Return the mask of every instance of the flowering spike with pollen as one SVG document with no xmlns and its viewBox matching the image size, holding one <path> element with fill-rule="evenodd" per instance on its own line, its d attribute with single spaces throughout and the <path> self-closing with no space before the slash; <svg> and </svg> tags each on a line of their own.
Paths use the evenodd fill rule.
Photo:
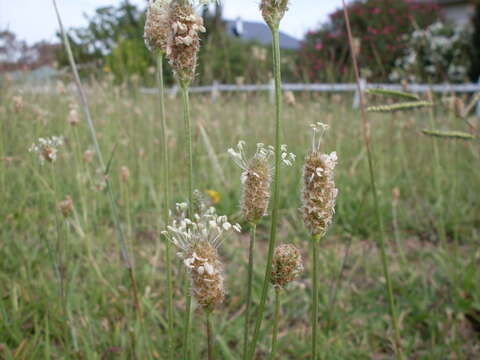
<svg viewBox="0 0 480 360">
<path fill-rule="evenodd" d="M 303 261 L 299 250 L 293 244 L 284 244 L 277 247 L 274 253 L 272 271 L 271 282 L 274 286 L 284 288 L 289 283 L 293 281 L 303 270 Z"/>
<path fill-rule="evenodd" d="M 184 86 L 188 85 L 194 79 L 197 63 L 197 56 L 200 46 L 200 40 L 199 33 L 207 31 L 203 24 L 203 19 L 195 13 L 193 6 L 188 2 L 173 1 L 170 5 L 169 25 L 170 29 L 166 45 L 166 55 L 175 74 L 180 83 Z"/>
<path fill-rule="evenodd" d="M 262 0 L 260 4 L 260 9 L 263 17 L 266 23 L 271 27 L 277 26 L 280 21 L 284 16 L 288 8 L 288 4 L 289 0 Z"/>
<path fill-rule="evenodd" d="M 46 161 L 51 163 L 55 162 L 57 158 L 58 148 L 63 145 L 64 142 L 62 137 L 54 136 L 50 138 L 39 138 L 37 143 L 32 144 L 30 148 L 29 147 L 29 152 L 36 153 L 38 156 L 41 164 L 43 165 Z"/>
<path fill-rule="evenodd" d="M 303 171 L 302 186 L 302 210 L 304 222 L 307 228 L 313 236 L 323 236 L 331 223 L 335 210 L 335 202 L 339 190 L 335 188 L 334 175 L 334 169 L 337 163 L 337 156 L 335 152 L 328 154 L 322 154 L 320 151 L 321 140 L 324 133 L 328 128 L 327 125 L 319 123 L 312 126 L 314 134 L 312 151 L 306 156 Z"/>
<path fill-rule="evenodd" d="M 150 51 L 156 51 L 166 52 L 167 42 L 170 32 L 169 18 L 170 0 L 150 0 L 149 3 L 145 22 L 144 35 L 145 44 Z"/>
<path fill-rule="evenodd" d="M 230 224 L 226 216 L 218 216 L 214 208 L 212 207 L 206 209 L 202 212 L 193 216 L 193 220 L 186 217 L 188 206 L 186 203 L 177 204 L 177 213 L 171 226 L 167 226 L 167 231 L 163 232 L 167 237 L 180 251 L 178 254 L 183 260 L 184 264 L 189 270 L 192 293 L 200 305 L 207 311 L 211 311 L 219 304 L 223 301 L 225 292 L 224 288 L 223 267 L 218 255 L 217 249 L 227 234 L 235 231 L 240 232 L 242 228 L 237 224 Z"/>
<path fill-rule="evenodd" d="M 272 174 L 274 151 L 271 146 L 267 147 L 261 143 L 257 144 L 257 149 L 254 155 L 251 159 L 247 160 L 245 152 L 245 141 L 240 141 L 237 146 L 237 150 L 230 148 L 228 152 L 234 161 L 243 171 L 241 176 L 241 180 L 243 188 L 241 202 L 241 209 L 244 219 L 251 223 L 257 223 L 262 217 L 266 215 L 270 196 L 270 187 L 272 178 Z M 281 146 L 281 158 L 284 165 L 291 166 L 295 159 L 295 155 L 288 152 L 286 144 Z"/>
</svg>

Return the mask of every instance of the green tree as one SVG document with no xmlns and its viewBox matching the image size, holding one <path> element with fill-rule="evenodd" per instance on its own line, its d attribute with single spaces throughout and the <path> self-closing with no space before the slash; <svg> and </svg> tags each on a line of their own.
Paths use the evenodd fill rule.
<svg viewBox="0 0 480 360">
<path fill-rule="evenodd" d="M 471 51 L 471 62 L 470 79 L 476 82 L 480 77 L 480 0 L 476 0 L 475 11 L 473 18 L 473 31 Z"/>
</svg>

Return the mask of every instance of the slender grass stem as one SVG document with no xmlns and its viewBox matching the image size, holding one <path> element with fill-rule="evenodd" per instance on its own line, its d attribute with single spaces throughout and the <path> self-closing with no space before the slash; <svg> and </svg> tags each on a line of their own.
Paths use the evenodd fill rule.
<svg viewBox="0 0 480 360">
<path fill-rule="evenodd" d="M 111 186 L 106 173 L 108 169 L 107 168 L 97 138 L 95 127 L 94 127 L 85 92 L 82 85 L 68 37 L 65 31 L 58 9 L 56 1 L 52 0 L 61 32 L 64 44 L 72 71 L 82 107 L 87 121 L 87 123 L 100 165 L 105 173 L 105 179 L 111 211 L 112 218 L 114 222 L 117 234 L 117 238 L 119 243 L 121 255 L 125 266 L 128 270 L 131 282 L 131 289 L 135 307 L 138 315 L 141 319 L 143 318 L 133 269 L 133 265 L 130 258 L 124 234 L 121 225 L 117 206 Z"/>
<path fill-rule="evenodd" d="M 280 296 L 281 288 L 277 287 L 275 289 L 275 307 L 273 324 L 272 337 L 271 349 L 270 360 L 274 360 L 276 355 L 277 345 L 278 331 L 279 327 L 280 309 Z"/>
<path fill-rule="evenodd" d="M 433 181 L 436 193 L 437 201 L 435 205 L 435 214 L 438 214 L 439 219 L 437 222 L 437 230 L 439 234 L 440 245 L 445 246 L 447 241 L 445 222 L 445 218 L 444 217 L 445 211 L 443 211 L 444 197 L 444 193 L 441 188 L 441 179 L 442 171 L 441 167 L 439 151 L 438 146 L 436 139 L 432 139 L 433 150 L 434 156 L 434 172 Z M 434 109 L 432 106 L 429 110 L 429 120 L 431 128 L 435 130 L 435 114 Z M 433 94 L 429 94 L 432 98 L 433 103 Z"/>
<path fill-rule="evenodd" d="M 211 317 L 211 311 L 206 311 L 206 316 L 207 336 L 208 357 L 208 360 L 213 360 L 214 358 L 213 354 L 214 344 L 214 335 L 212 322 Z"/>
<path fill-rule="evenodd" d="M 318 329 L 318 247 L 321 239 L 320 236 L 314 236 L 311 241 L 312 249 L 312 261 L 313 265 L 312 274 L 312 309 L 311 316 L 312 338 L 312 360 L 317 360 L 317 351 Z"/>
<path fill-rule="evenodd" d="M 371 147 L 370 126 L 366 115 L 364 94 L 360 84 L 360 75 L 356 55 L 354 50 L 352 33 L 350 23 L 349 15 L 345 0 L 342 0 L 347 31 L 351 55 L 355 74 L 357 89 L 360 99 L 360 108 L 364 140 L 367 151 L 368 165 L 373 199 L 375 210 L 376 218 L 379 228 L 380 233 L 379 240 L 380 253 L 383 271 L 386 282 L 386 289 L 388 300 L 391 319 L 394 332 L 394 342 L 396 358 L 399 360 L 405 359 L 402 348 L 400 332 L 398 324 L 395 302 L 393 292 L 391 279 L 389 271 L 389 264 L 386 252 L 384 224 L 379 205 L 376 184 L 372 151 Z"/>
<path fill-rule="evenodd" d="M 164 200 L 162 217 L 165 226 L 169 224 L 170 190 L 169 156 L 168 145 L 168 130 L 166 121 L 165 102 L 164 80 L 163 77 L 163 64 L 164 54 L 160 52 L 157 58 L 157 82 L 159 90 L 159 106 L 162 129 L 162 144 L 163 166 L 163 194 Z M 171 242 L 164 236 L 165 249 L 167 301 L 167 317 L 168 355 L 168 359 L 173 360 L 173 289 L 172 280 L 171 257 Z"/>
<path fill-rule="evenodd" d="M 248 334 L 250 318 L 251 299 L 252 295 L 253 271 L 253 257 L 256 239 L 256 223 L 252 223 L 251 228 L 249 254 L 248 272 L 247 285 L 247 295 L 245 315 L 244 332 L 244 337 L 243 360 L 247 360 L 248 344 Z"/>
<path fill-rule="evenodd" d="M 192 143 L 191 126 L 188 84 L 181 84 L 182 92 L 183 106 L 185 129 L 185 141 L 188 169 L 188 199 L 189 217 L 193 217 L 194 212 L 193 205 L 193 158 Z M 189 345 L 191 326 L 191 314 L 192 300 L 189 286 L 187 281 L 185 297 L 186 297 L 186 305 L 183 342 L 184 346 L 183 353 L 183 359 L 189 359 Z"/>
<path fill-rule="evenodd" d="M 252 341 L 248 358 L 253 360 L 260 333 L 270 281 L 272 266 L 273 253 L 275 248 L 277 229 L 279 205 L 280 162 L 281 132 L 282 99 L 281 80 L 281 64 L 279 40 L 279 22 L 275 26 L 271 26 L 274 60 L 275 94 L 275 108 L 276 112 L 275 131 L 275 165 L 273 191 L 273 205 L 270 236 L 268 249 L 267 262 L 261 297 Z"/>
</svg>

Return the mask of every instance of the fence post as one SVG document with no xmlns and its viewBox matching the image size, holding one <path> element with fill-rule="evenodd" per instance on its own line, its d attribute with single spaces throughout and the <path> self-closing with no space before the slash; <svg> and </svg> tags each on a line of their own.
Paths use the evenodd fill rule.
<svg viewBox="0 0 480 360">
<path fill-rule="evenodd" d="M 360 106 L 360 95 L 357 89 L 355 92 L 353 103 L 353 109 L 358 109 Z M 367 81 L 364 79 L 360 79 L 360 88 L 362 92 L 366 89 Z"/>
<path fill-rule="evenodd" d="M 275 101 L 275 82 L 273 78 L 269 80 L 269 97 L 270 103 L 274 103 Z"/>
<path fill-rule="evenodd" d="M 211 94 L 211 102 L 214 103 L 215 103 L 217 99 L 220 95 L 219 88 L 219 82 L 215 80 L 214 80 L 212 85 Z"/>
<path fill-rule="evenodd" d="M 476 114 L 477 118 L 480 118 L 480 100 L 479 100 L 476 107 Z M 480 87 L 480 76 L 477 83 Z"/>
</svg>

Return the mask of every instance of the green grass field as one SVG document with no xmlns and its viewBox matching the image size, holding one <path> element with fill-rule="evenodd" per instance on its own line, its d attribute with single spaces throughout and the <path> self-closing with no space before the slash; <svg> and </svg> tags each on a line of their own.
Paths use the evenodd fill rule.
<svg viewBox="0 0 480 360">
<path fill-rule="evenodd" d="M 23 106 L 18 106 L 18 89 L 0 88 L 0 359 L 162 359 L 166 353 L 166 333 L 164 245 L 161 241 L 161 125 L 157 113 L 156 97 L 102 84 L 90 85 L 88 95 L 100 145 L 106 158 L 112 158 L 109 176 L 120 210 L 122 223 L 132 252 L 144 316 L 143 326 L 134 313 L 128 275 L 121 262 L 107 196 L 102 188 L 103 178 L 96 161 L 85 162 L 85 151 L 93 148 L 83 116 L 77 127 L 68 124 L 69 103 L 77 103 L 75 94 L 23 94 Z M 464 123 L 438 104 L 432 115 L 427 109 L 397 114 L 371 115 L 371 131 L 381 211 L 386 226 L 390 266 L 404 349 L 407 359 L 478 359 L 480 355 L 480 186 L 480 143 L 428 138 L 420 133 L 423 128 L 464 129 Z M 305 273 L 283 294 L 277 359 L 310 359 L 309 309 L 311 292 L 309 238 L 299 213 L 301 168 L 304 157 L 312 145 L 309 124 L 320 121 L 331 125 L 323 146 L 325 152 L 337 151 L 339 160 L 335 178 L 339 192 L 334 223 L 320 247 L 320 353 L 322 359 L 393 359 L 392 333 L 380 261 L 377 249 L 378 231 L 371 198 L 367 162 L 358 113 L 351 110 L 351 97 L 303 94 L 284 113 L 284 141 L 298 157 L 295 166 L 283 170 L 279 234 L 278 242 L 294 243 L 304 254 Z M 227 149 L 244 139 L 253 153 L 257 142 L 273 144 L 274 112 L 265 95 L 234 95 L 211 102 L 209 97 L 193 95 L 195 187 L 201 191 L 214 190 L 221 196 L 216 210 L 239 222 L 240 171 L 227 155 Z M 215 351 L 217 359 L 241 359 L 248 237 L 248 225 L 243 223 L 244 233 L 227 238 L 220 250 L 226 273 L 227 299 L 214 314 L 216 333 Z M 171 159 L 172 195 L 175 202 L 185 201 L 187 173 L 182 135 L 183 123 L 179 99 L 168 99 L 167 106 Z M 180 355 L 184 312 L 184 267 L 178 258 L 174 258 L 175 350 Z M 253 289 L 254 306 L 260 300 L 270 219 L 266 217 L 259 225 Z M 37 157 L 27 150 L 39 137 L 64 136 L 65 142 L 54 165 L 40 165 Z M 195 307 L 191 359 L 204 359 L 206 349 L 203 311 Z M 271 289 L 256 358 L 265 359 L 269 352 L 274 293 Z M 58 271 L 65 273 L 70 316 L 69 327 L 59 294 Z M 65 222 L 55 205 L 69 195 L 74 200 L 74 215 Z M 51 255 L 61 253 L 66 265 L 56 269 Z"/>
</svg>

